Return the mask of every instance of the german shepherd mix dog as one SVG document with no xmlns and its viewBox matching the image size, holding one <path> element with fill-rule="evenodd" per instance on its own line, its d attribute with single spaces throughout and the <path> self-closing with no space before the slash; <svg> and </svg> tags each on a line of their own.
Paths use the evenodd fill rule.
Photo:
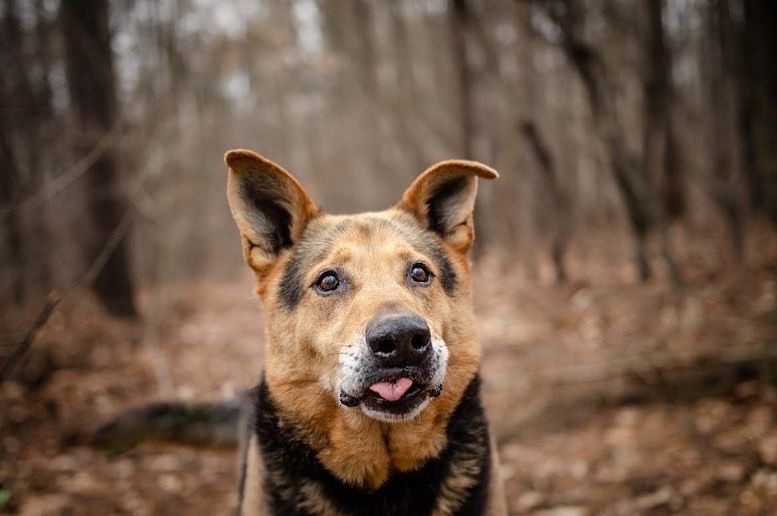
<svg viewBox="0 0 777 516">
<path fill-rule="evenodd" d="M 281 167 L 249 150 L 228 151 L 228 202 L 240 233 L 244 258 L 255 273 L 267 320 L 266 368 L 255 393 L 255 404 L 241 462 L 240 513 L 288 515 L 469 515 L 506 514 L 494 451 L 480 399 L 479 360 L 481 351 L 473 319 L 468 252 L 474 239 L 473 214 L 478 178 L 495 179 L 496 171 L 471 161 L 445 161 L 432 166 L 412 183 L 396 206 L 385 211 L 343 216 L 324 213 L 291 175 Z"/>
</svg>

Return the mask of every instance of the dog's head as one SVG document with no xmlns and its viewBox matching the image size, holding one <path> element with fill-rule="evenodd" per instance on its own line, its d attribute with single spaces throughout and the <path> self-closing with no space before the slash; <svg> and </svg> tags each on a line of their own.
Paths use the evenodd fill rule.
<svg viewBox="0 0 777 516">
<path fill-rule="evenodd" d="M 326 404 L 334 410 L 358 411 L 373 419 L 386 422 L 406 421 L 419 415 L 437 397 L 454 404 L 477 368 L 480 351 L 472 318 L 468 252 L 474 239 L 473 216 L 478 177 L 494 179 L 498 173 L 483 165 L 468 161 L 446 161 L 429 168 L 412 183 L 396 206 L 386 211 L 344 216 L 325 214 L 291 175 L 279 166 L 248 150 L 229 151 L 224 158 L 229 168 L 228 201 L 241 235 L 245 261 L 255 271 L 267 318 L 266 377 L 274 396 L 294 412 L 310 411 L 310 404 Z"/>
</svg>

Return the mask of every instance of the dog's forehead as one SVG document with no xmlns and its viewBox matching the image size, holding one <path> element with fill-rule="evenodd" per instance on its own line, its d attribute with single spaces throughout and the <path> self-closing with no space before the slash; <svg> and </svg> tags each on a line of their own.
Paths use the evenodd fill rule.
<svg viewBox="0 0 777 516">
<path fill-rule="evenodd" d="M 312 222 L 306 230 L 298 246 L 300 251 L 312 252 L 316 254 L 326 253 L 339 245 L 346 245 L 357 249 L 362 245 L 370 245 L 373 249 L 376 244 L 390 244 L 403 241 L 411 247 L 422 248 L 429 242 L 429 235 L 414 218 L 398 210 L 389 210 L 382 212 L 371 212 L 352 215 L 325 215 Z"/>
</svg>

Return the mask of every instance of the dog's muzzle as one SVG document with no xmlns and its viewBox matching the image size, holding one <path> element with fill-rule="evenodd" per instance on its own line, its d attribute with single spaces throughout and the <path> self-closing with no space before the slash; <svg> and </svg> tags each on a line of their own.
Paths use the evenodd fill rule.
<svg viewBox="0 0 777 516">
<path fill-rule="evenodd" d="M 447 347 L 441 338 L 433 336 L 426 322 L 419 316 L 411 312 L 390 312 L 380 314 L 371 320 L 363 337 L 359 339 L 341 361 L 341 375 L 339 393 L 340 402 L 347 407 L 361 406 L 363 412 L 376 419 L 392 422 L 410 419 L 422 411 L 428 403 L 430 398 L 439 396 L 442 391 L 448 355 Z"/>
</svg>

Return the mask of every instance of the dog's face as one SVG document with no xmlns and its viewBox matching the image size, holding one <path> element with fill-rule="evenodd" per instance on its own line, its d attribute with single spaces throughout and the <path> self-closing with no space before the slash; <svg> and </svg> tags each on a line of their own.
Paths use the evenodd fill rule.
<svg viewBox="0 0 777 516">
<path fill-rule="evenodd" d="M 472 322 L 467 253 L 474 238 L 472 217 L 478 177 L 495 178 L 496 172 L 480 164 L 463 161 L 443 162 L 429 169 L 410 186 L 397 206 L 386 211 L 347 216 L 325 215 L 286 171 L 252 152 L 239 150 L 227 152 L 229 204 L 241 234 L 245 259 L 257 274 L 258 290 L 267 311 L 268 340 L 266 374 L 275 396 L 286 399 L 300 411 L 306 401 L 319 403 L 321 392 L 337 411 L 359 411 L 373 420 L 397 422 L 413 419 L 446 390 L 446 383 L 454 383 L 453 391 L 461 391 L 463 380 L 450 379 L 476 367 L 479 351 Z"/>
</svg>

